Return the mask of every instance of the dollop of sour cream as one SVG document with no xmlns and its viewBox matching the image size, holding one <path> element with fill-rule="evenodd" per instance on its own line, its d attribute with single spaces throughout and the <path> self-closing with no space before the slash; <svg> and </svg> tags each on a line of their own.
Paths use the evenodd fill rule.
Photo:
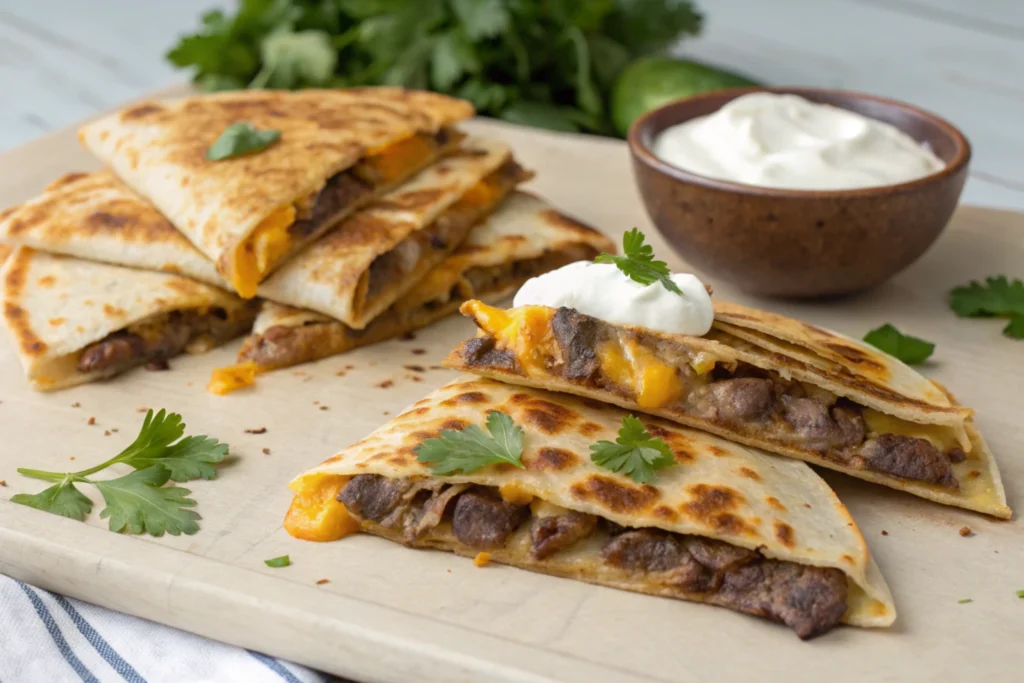
<svg viewBox="0 0 1024 683">
<path fill-rule="evenodd" d="M 667 289 L 659 282 L 646 286 L 629 279 L 616 265 L 579 261 L 530 279 L 520 289 L 514 299 L 514 306 L 539 305 L 553 308 L 568 307 L 587 315 L 607 322 L 635 326 L 663 332 L 699 336 L 705 335 L 711 328 L 715 316 L 710 296 L 701 281 L 692 274 L 672 274 L 671 278 L 683 292 L 682 296 Z"/>
<path fill-rule="evenodd" d="M 654 152 L 661 159 L 684 170 L 707 177 L 764 187 L 803 190 L 842 190 L 890 185 L 909 181 L 940 171 L 946 165 L 932 151 L 892 125 L 841 108 L 814 103 L 798 96 L 769 93 L 753 93 L 736 98 L 711 115 L 696 118 L 666 129 L 654 141 Z"/>
</svg>

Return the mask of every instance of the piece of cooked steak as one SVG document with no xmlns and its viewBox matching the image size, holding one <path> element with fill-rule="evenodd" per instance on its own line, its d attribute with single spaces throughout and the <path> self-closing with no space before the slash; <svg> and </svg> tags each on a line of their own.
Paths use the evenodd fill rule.
<svg viewBox="0 0 1024 683">
<path fill-rule="evenodd" d="M 470 547 L 482 550 L 489 550 L 503 547 L 509 536 L 529 515 L 529 506 L 512 504 L 502 499 L 495 489 L 488 487 L 475 487 L 456 497 L 452 517 L 452 531 L 460 542 Z"/>
<path fill-rule="evenodd" d="M 597 518 L 592 515 L 570 510 L 562 514 L 550 516 L 536 516 L 532 518 L 530 530 L 531 542 L 531 553 L 535 559 L 543 559 L 558 551 L 568 547 L 589 535 L 597 525 Z"/>
</svg>

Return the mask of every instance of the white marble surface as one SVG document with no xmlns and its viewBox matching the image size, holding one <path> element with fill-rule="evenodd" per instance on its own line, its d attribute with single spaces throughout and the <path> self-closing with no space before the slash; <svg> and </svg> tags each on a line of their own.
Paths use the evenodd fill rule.
<svg viewBox="0 0 1024 683">
<path fill-rule="evenodd" d="M 685 43 L 683 53 L 748 73 L 770 84 L 821 85 L 856 89 L 907 100 L 945 116 L 966 131 L 975 152 L 965 202 L 1024 210 L 1024 0 L 702 0 L 708 20 L 703 38 Z M 202 10 L 233 3 L 215 0 L 0 0 L 0 150 L 10 148 L 132 97 L 184 78 L 164 61 L 163 55 L 179 34 L 194 29 Z"/>
</svg>

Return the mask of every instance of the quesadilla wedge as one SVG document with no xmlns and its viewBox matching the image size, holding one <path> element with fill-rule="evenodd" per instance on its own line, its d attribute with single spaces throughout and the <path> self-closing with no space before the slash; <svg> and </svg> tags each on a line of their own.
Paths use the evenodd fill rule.
<svg viewBox="0 0 1024 683">
<path fill-rule="evenodd" d="M 862 627 L 888 627 L 896 617 L 891 595 L 853 519 L 828 486 L 806 464 L 778 458 L 655 418 L 643 417 L 641 426 L 674 457 L 674 465 L 658 469 L 654 480 L 644 485 L 597 465 L 590 457 L 593 443 L 616 440 L 627 413 L 611 406 L 488 380 L 462 378 L 434 392 L 384 426 L 290 483 L 295 494 L 284 528 L 299 539 L 325 541 L 359 530 L 414 547 L 435 548 L 549 574 L 631 591 L 712 604 L 789 625 L 802 639 L 820 635 L 841 622 Z M 440 460 L 439 445 L 464 431 L 486 440 L 485 426 L 521 465 L 511 461 L 454 470 Z"/>
<path fill-rule="evenodd" d="M 478 324 L 479 336 L 462 344 L 446 360 L 447 366 L 506 381 L 571 393 L 654 414 L 749 445 L 825 467 L 941 503 L 1009 519 L 1011 515 L 994 458 L 971 419 L 971 411 L 957 404 L 941 387 L 867 344 L 793 320 L 730 304 L 717 303 L 714 327 L 705 337 L 670 334 L 603 321 L 568 308 L 525 306 L 505 311 L 471 300 L 460 309 Z"/>
<path fill-rule="evenodd" d="M 316 311 L 355 329 L 362 329 L 413 288 L 464 241 L 474 225 L 495 210 L 518 185 L 533 176 L 518 165 L 505 144 L 491 139 L 471 138 L 455 152 L 422 171 L 417 176 L 345 219 L 339 227 L 295 257 L 260 286 L 260 296 L 276 302 Z"/>
<path fill-rule="evenodd" d="M 78 131 L 81 142 L 134 190 L 150 201 L 211 260 L 236 292 L 247 298 L 256 295 L 257 284 L 306 244 L 318 237 L 357 207 L 409 177 L 455 146 L 461 136 L 451 126 L 473 114 L 472 104 L 437 94 L 393 88 L 361 88 L 344 90 L 305 90 L 298 92 L 251 90 L 200 95 L 167 102 L 144 102 L 91 122 Z M 278 132 L 280 137 L 264 148 L 212 161 L 207 155 L 212 145 L 235 124 L 248 124 L 257 131 Z"/>
<path fill-rule="evenodd" d="M 162 214 L 126 186 L 109 169 L 93 173 L 69 173 L 55 180 L 38 197 L 12 208 L 0 216 L 0 239 L 39 250 L 118 265 L 182 275 L 224 288 L 229 288 L 211 261 L 194 247 Z"/>
<path fill-rule="evenodd" d="M 154 369 L 164 369 L 167 359 L 184 351 L 192 353 L 203 352 L 247 332 L 256 314 L 256 302 L 247 302 L 218 288 L 174 275 L 130 269 L 40 252 L 21 246 L 10 256 L 2 270 L 3 322 L 11 334 L 28 379 L 36 390 L 55 390 L 109 377 L 140 365 L 151 364 Z"/>
<path fill-rule="evenodd" d="M 420 328 L 455 313 L 463 302 L 474 297 L 495 301 L 509 296 L 530 277 L 574 261 L 593 258 L 600 252 L 614 250 L 614 245 L 600 233 L 556 211 L 540 198 L 516 191 L 496 212 L 472 229 L 463 245 L 363 330 L 356 330 L 337 320 L 312 311 L 265 302 L 254 326 L 253 333 L 245 342 L 238 356 L 239 363 L 253 363 L 259 372 L 309 362 L 395 337 Z M 292 269 L 290 264 L 281 274 Z"/>
</svg>

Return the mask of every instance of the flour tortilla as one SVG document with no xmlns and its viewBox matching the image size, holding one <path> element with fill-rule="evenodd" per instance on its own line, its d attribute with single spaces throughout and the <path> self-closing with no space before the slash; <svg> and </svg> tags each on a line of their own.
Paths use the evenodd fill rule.
<svg viewBox="0 0 1024 683">
<path fill-rule="evenodd" d="M 454 153 L 432 165 L 404 184 L 347 218 L 332 232 L 306 249 L 264 282 L 259 289 L 260 296 L 279 303 L 319 312 L 356 329 L 363 329 L 426 276 L 428 272 L 458 247 L 458 243 L 448 239 L 442 244 L 422 247 L 410 243 L 418 232 L 429 229 L 435 221 L 449 220 L 446 212 L 475 186 L 513 162 L 509 147 L 500 141 L 483 138 L 470 138 Z M 408 270 L 389 277 L 371 299 L 366 290 L 371 266 L 386 253 L 402 248 L 399 244 L 413 247 Z M 507 181 L 506 192 L 529 175 L 524 175 Z M 492 201 L 500 202 L 501 196 L 493 196 Z M 458 241 L 466 239 L 465 230 Z"/>
<path fill-rule="evenodd" d="M 742 362 L 823 389 L 901 421 L 913 429 L 936 427 L 946 428 L 967 455 L 963 461 L 950 463 L 949 470 L 959 484 L 956 490 L 926 481 L 903 478 L 884 472 L 851 466 L 826 457 L 814 447 L 772 439 L 769 435 L 745 433 L 723 422 L 694 415 L 674 405 L 640 407 L 635 397 L 579 381 L 572 381 L 540 367 L 527 371 L 518 366 L 473 365 L 467 361 L 468 341 L 452 352 L 444 363 L 450 367 L 513 383 L 566 392 L 653 414 L 751 446 L 845 473 L 864 480 L 901 490 L 942 504 L 956 506 L 1004 518 L 1011 517 L 998 467 L 988 446 L 970 418 L 971 412 L 958 404 L 941 387 L 924 379 L 894 359 L 883 359 L 877 350 L 862 349 L 862 344 L 819 329 L 815 337 L 846 349 L 851 356 L 855 350 L 885 366 L 889 377 L 897 378 L 898 384 L 892 388 L 879 370 L 873 376 L 827 357 L 813 357 L 811 347 L 793 342 L 780 342 L 765 334 L 747 334 L 735 325 L 716 321 L 714 329 L 705 337 L 675 335 L 623 325 L 611 325 L 632 338 L 645 339 L 644 346 L 671 345 L 684 347 L 693 358 L 701 357 L 726 367 Z M 463 313 L 473 317 L 469 303 Z"/>
<path fill-rule="evenodd" d="M 489 380 L 461 378 L 432 393 L 370 435 L 291 482 L 296 496 L 293 509 L 317 500 L 310 512 L 323 519 L 326 507 L 342 505 L 324 491 L 353 475 L 376 474 L 388 477 L 433 477 L 427 465 L 418 461 L 414 449 L 443 429 L 462 429 L 471 424 L 483 427 L 489 411 L 503 411 L 525 430 L 523 457 L 524 469 L 491 465 L 465 474 L 442 477 L 446 483 L 514 486 L 517 491 L 575 511 L 596 515 L 627 527 L 652 527 L 681 534 L 703 536 L 761 552 L 766 557 L 807 565 L 838 568 L 847 576 L 850 587 L 844 623 L 865 627 L 889 626 L 897 616 L 889 590 L 851 516 L 827 485 L 805 464 L 772 456 L 656 418 L 643 418 L 646 428 L 668 443 L 676 455 L 678 465 L 660 470 L 652 484 L 639 486 L 629 478 L 599 467 L 590 458 L 590 445 L 600 440 L 615 440 L 625 412 L 611 406 Z M 580 556 L 558 568 L 514 556 L 514 541 L 490 554 L 492 559 L 537 571 L 657 594 L 634 585 L 604 582 L 592 568 L 599 555 Z M 442 542 L 424 544 L 466 554 L 466 548 Z M 675 596 L 700 602 L 701 593 Z M 575 545 L 561 552 L 573 554 Z"/>
<path fill-rule="evenodd" d="M 72 173 L 64 175 L 49 185 L 41 195 L 0 215 L 0 239 L 39 250 L 118 265 L 182 275 L 224 288 L 229 287 L 211 261 L 198 250 L 155 208 L 128 188 L 109 169 L 93 173 Z"/>
<path fill-rule="evenodd" d="M 362 157 L 419 133 L 432 134 L 474 114 L 471 104 L 438 94 L 393 88 L 357 88 L 345 90 L 304 90 L 299 92 L 251 90 L 209 94 L 162 102 L 141 102 L 85 125 L 79 132 L 80 141 L 137 192 L 150 201 L 212 261 L 227 280 L 235 282 L 235 253 L 264 221 L 281 209 L 318 192 L 330 178 L 354 166 Z M 206 151 L 230 125 L 247 121 L 257 129 L 281 131 L 281 139 L 261 151 L 218 161 L 207 160 Z M 287 251 L 292 254 L 324 232 L 358 205 L 353 202 L 310 235 L 293 236 Z M 422 166 L 408 168 L 404 178 Z"/>
<path fill-rule="evenodd" d="M 592 258 L 602 251 L 614 251 L 613 243 L 595 230 L 559 213 L 541 198 L 517 191 L 497 211 L 474 228 L 462 246 L 362 330 L 356 330 L 335 319 L 317 312 L 266 301 L 238 357 L 239 362 L 253 361 L 263 371 L 312 361 L 399 336 L 430 324 L 455 313 L 462 302 L 471 298 L 497 301 L 512 295 L 527 278 L 576 260 Z M 305 253 L 271 279 L 290 275 L 303 260 Z M 301 275 L 316 270 L 294 272 L 296 291 L 303 291 Z M 307 287 L 315 294 L 316 282 L 308 282 Z M 319 249 L 319 243 L 306 252 Z"/>
<path fill-rule="evenodd" d="M 0 274 L 3 285 L 3 321 L 12 336 L 27 377 L 34 388 L 41 390 L 55 390 L 100 379 L 114 373 L 100 372 L 88 373 L 79 371 L 76 366 L 80 353 L 89 345 L 125 327 L 173 311 L 219 307 L 233 320 L 251 320 L 250 304 L 220 289 L 175 275 L 131 269 L 44 253 L 21 246 L 9 257 Z"/>
</svg>

